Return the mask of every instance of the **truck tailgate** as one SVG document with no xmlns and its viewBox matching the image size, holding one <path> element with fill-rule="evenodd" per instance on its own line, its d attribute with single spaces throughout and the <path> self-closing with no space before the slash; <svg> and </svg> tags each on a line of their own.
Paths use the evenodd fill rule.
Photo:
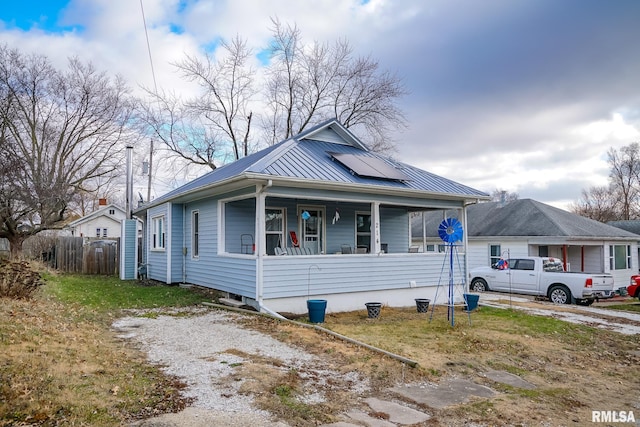
<svg viewBox="0 0 640 427">
<path fill-rule="evenodd" d="M 593 282 L 592 291 L 612 291 L 614 287 L 614 281 L 613 276 L 606 274 L 595 274 L 591 275 Z"/>
</svg>

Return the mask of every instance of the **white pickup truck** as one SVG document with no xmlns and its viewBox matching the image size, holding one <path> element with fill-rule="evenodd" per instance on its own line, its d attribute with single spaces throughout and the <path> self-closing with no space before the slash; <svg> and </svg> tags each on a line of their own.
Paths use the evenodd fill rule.
<svg viewBox="0 0 640 427">
<path fill-rule="evenodd" d="M 522 257 L 504 260 L 491 267 L 481 267 L 470 270 L 470 290 L 478 292 L 490 290 L 548 297 L 553 303 L 564 304 L 575 303 L 581 305 L 591 305 L 596 299 L 613 297 L 614 280 L 610 274 L 598 274 L 571 272 L 565 272 L 561 261 L 557 258 L 543 257 Z"/>
</svg>

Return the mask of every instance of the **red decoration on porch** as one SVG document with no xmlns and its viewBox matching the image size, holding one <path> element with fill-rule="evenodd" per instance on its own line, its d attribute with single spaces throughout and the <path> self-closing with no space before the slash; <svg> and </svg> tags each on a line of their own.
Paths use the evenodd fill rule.
<svg viewBox="0 0 640 427">
<path fill-rule="evenodd" d="M 289 233 L 291 241 L 293 247 L 299 247 L 299 242 L 295 231 L 290 231 Z"/>
</svg>

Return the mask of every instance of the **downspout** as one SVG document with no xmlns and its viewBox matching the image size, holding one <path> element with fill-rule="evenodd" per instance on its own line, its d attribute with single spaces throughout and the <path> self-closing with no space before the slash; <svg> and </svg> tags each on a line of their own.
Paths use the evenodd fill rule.
<svg viewBox="0 0 640 427">
<path fill-rule="evenodd" d="M 187 254 L 186 237 L 187 232 L 186 227 L 186 204 L 183 204 L 183 231 L 182 262 L 182 284 L 186 283 L 186 256 Z"/>
<path fill-rule="evenodd" d="M 255 238 L 256 246 L 256 298 L 260 311 L 264 311 L 273 316 L 284 319 L 284 317 L 265 306 L 263 302 L 263 267 L 264 255 L 266 252 L 266 243 L 264 238 L 265 232 L 265 220 L 264 216 L 266 207 L 265 202 L 266 196 L 265 191 L 273 185 L 273 181 L 270 178 L 256 193 L 256 240 Z"/>
</svg>

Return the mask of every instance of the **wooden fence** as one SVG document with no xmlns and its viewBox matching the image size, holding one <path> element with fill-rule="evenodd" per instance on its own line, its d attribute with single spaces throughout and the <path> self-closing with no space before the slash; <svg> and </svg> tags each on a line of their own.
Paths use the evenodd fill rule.
<svg viewBox="0 0 640 427">
<path fill-rule="evenodd" d="M 58 237 L 55 244 L 50 253 L 43 253 L 43 260 L 49 262 L 51 266 L 61 271 L 87 274 L 110 275 L 119 275 L 119 238 L 107 240 L 91 240 L 83 245 L 84 239 L 81 237 Z"/>
</svg>

